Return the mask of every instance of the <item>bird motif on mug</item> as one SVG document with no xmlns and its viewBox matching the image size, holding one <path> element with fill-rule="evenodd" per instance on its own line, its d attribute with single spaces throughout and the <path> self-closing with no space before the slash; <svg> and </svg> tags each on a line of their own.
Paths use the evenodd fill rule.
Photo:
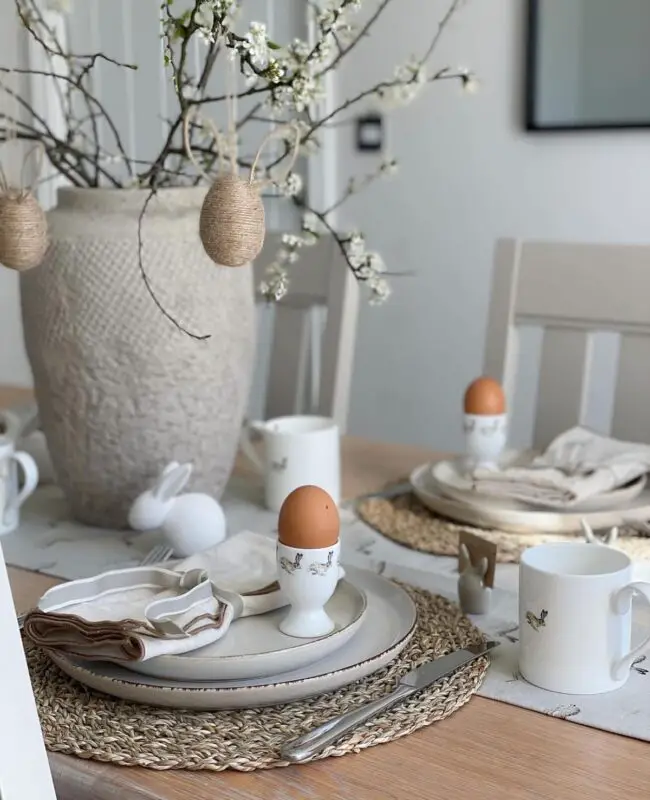
<svg viewBox="0 0 650 800">
<path fill-rule="evenodd" d="M 289 574 L 293 574 L 296 570 L 301 569 L 301 562 L 303 557 L 303 553 L 297 553 L 294 558 L 293 562 L 285 557 L 280 557 L 280 567 Z"/>
<path fill-rule="evenodd" d="M 272 470 L 277 472 L 281 472 L 287 470 L 288 462 L 286 456 L 280 461 L 272 461 L 271 466 Z"/>
<path fill-rule="evenodd" d="M 526 621 L 535 631 L 539 631 L 540 627 L 545 627 L 546 623 L 546 619 L 548 615 L 548 610 L 542 609 L 539 616 L 537 616 L 530 611 L 526 612 Z"/>
</svg>

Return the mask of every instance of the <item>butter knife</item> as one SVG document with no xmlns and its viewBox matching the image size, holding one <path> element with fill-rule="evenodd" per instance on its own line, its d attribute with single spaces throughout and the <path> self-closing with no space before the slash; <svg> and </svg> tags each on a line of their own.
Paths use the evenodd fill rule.
<svg viewBox="0 0 650 800">
<path fill-rule="evenodd" d="M 366 704 L 360 708 L 334 718 L 304 735 L 286 744 L 281 750 L 281 758 L 297 763 L 305 761 L 369 719 L 415 693 L 424 689 L 463 666 L 484 655 L 497 646 L 500 642 L 488 641 L 482 644 L 469 646 L 428 662 L 412 670 L 402 677 L 397 687 L 391 694 Z"/>
</svg>

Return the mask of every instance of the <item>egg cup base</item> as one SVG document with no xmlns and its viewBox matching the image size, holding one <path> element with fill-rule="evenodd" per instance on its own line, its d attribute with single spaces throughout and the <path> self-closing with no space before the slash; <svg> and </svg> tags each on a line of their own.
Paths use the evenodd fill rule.
<svg viewBox="0 0 650 800">
<path fill-rule="evenodd" d="M 316 638 L 328 635 L 334 631 L 335 625 L 324 609 L 308 609 L 310 610 L 292 608 L 287 615 L 279 624 L 279 630 L 286 635 L 296 638 Z"/>
</svg>

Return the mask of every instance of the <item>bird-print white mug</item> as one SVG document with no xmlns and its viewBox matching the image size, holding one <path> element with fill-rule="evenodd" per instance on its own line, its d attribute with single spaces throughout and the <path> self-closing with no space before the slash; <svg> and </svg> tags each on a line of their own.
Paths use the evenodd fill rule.
<svg viewBox="0 0 650 800">
<path fill-rule="evenodd" d="M 0 536 L 16 529 L 19 523 L 19 511 L 22 504 L 34 491 L 38 484 L 38 469 L 35 461 L 29 454 L 15 450 L 13 440 L 7 436 L 0 435 Z M 19 467 L 23 473 L 22 486 L 19 480 Z"/>
<path fill-rule="evenodd" d="M 637 595 L 650 605 L 650 583 L 632 581 L 632 561 L 625 553 L 612 547 L 584 542 L 562 542 L 538 545 L 525 550 L 521 557 L 519 580 L 519 670 L 522 677 L 532 684 L 550 691 L 572 694 L 595 694 L 617 689 L 626 682 L 633 661 L 650 646 L 650 635 L 635 648 L 631 647 L 632 599 Z"/>
<path fill-rule="evenodd" d="M 262 422 L 249 422 L 245 428 L 241 440 L 241 448 L 263 476 L 265 484 L 265 502 L 268 509 L 278 512 L 287 496 L 295 489 L 304 485 L 315 485 L 325 490 L 338 505 L 340 501 L 340 438 L 338 426 L 331 418 L 306 415 L 296 415 L 275 418 Z M 251 432 L 261 433 L 263 441 L 263 457 L 259 455 L 250 439 Z"/>
</svg>

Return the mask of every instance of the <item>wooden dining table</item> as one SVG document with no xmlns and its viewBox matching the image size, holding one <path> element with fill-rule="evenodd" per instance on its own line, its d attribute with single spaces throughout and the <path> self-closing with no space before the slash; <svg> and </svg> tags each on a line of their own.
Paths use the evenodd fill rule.
<svg viewBox="0 0 650 800">
<path fill-rule="evenodd" d="M 565 800 L 643 798 L 650 792 L 650 744 L 475 696 L 468 704 L 447 719 L 391 743 L 339 758 L 329 758 L 309 764 L 251 772 L 161 771 L 114 766 L 58 754 L 49 755 L 58 800 L 373 800 L 452 800 L 456 798 L 483 800 L 488 798 Z M 437 454 L 415 447 L 345 437 L 342 442 L 343 492 L 347 498 L 371 491 L 409 473 L 412 468 Z M 8 569 L 17 612 L 29 608 L 47 588 L 59 581 L 55 578 L 15 568 Z M 27 390 L 0 390 L 0 408 L 29 396 Z M 248 469 L 242 462 L 236 469 L 241 472 Z"/>
</svg>

